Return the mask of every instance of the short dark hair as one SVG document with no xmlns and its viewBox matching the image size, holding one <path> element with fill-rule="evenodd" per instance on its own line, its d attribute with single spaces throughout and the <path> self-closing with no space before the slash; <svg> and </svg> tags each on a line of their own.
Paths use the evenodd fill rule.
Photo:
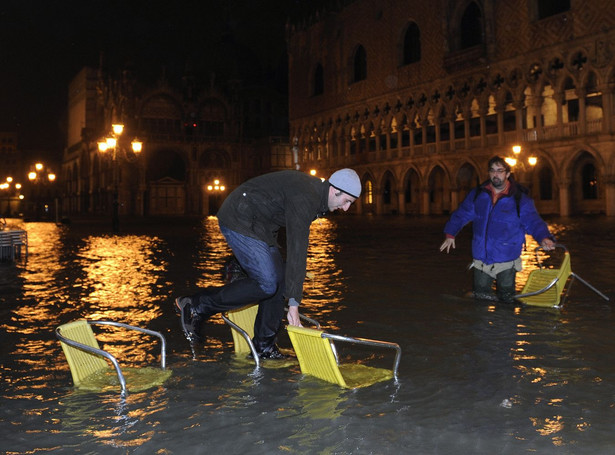
<svg viewBox="0 0 615 455">
<path fill-rule="evenodd" d="M 489 160 L 488 165 L 488 170 L 490 170 L 493 164 L 498 164 L 502 165 L 505 169 L 507 173 L 511 173 L 511 168 L 509 164 L 502 158 L 498 156 L 495 156 Z"/>
</svg>

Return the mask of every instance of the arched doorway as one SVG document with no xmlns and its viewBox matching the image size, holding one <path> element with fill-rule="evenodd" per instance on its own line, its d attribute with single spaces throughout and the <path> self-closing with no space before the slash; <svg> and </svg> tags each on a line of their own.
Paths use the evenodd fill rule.
<svg viewBox="0 0 615 455">
<path fill-rule="evenodd" d="M 571 213 L 576 214 L 584 214 L 605 213 L 605 207 L 604 188 L 600 173 L 595 157 L 587 151 L 583 151 L 574 162 L 572 166 L 571 207 Z"/>
</svg>

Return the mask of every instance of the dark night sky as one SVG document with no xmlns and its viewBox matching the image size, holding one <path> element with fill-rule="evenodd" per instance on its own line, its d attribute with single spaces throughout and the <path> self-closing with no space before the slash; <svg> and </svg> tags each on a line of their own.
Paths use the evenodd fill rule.
<svg viewBox="0 0 615 455">
<path fill-rule="evenodd" d="M 223 48 L 220 43 L 231 40 L 258 54 L 266 67 L 278 65 L 285 54 L 284 27 L 288 16 L 310 7 L 310 0 L 181 0 L 171 1 L 149 0 L 2 0 L 0 6 L 0 130 L 18 130 L 20 148 L 28 155 L 59 159 L 65 143 L 65 125 L 68 83 L 86 65 L 97 67 L 101 51 L 109 69 L 131 62 L 136 67 L 139 80 L 158 80 L 164 66 L 169 81 L 180 77 L 189 60 L 204 74 L 208 74 L 209 66 Z"/>
</svg>

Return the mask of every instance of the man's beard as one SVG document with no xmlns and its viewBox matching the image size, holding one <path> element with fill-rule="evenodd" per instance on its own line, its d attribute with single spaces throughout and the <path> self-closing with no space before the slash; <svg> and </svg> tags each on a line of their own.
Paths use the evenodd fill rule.
<svg viewBox="0 0 615 455">
<path fill-rule="evenodd" d="M 497 177 L 493 177 L 491 180 L 491 183 L 494 188 L 501 189 L 505 187 L 506 181 Z"/>
</svg>

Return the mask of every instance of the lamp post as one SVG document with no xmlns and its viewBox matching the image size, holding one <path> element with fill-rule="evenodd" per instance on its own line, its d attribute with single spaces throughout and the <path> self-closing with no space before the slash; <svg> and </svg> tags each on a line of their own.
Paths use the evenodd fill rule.
<svg viewBox="0 0 615 455">
<path fill-rule="evenodd" d="M 31 204 L 34 204 L 34 212 L 35 220 L 40 220 L 41 216 L 41 204 L 43 207 L 43 212 L 47 213 L 49 209 L 49 203 L 42 196 L 42 187 L 49 184 L 53 184 L 56 179 L 56 175 L 51 169 L 47 168 L 45 164 L 37 161 L 30 169 L 32 170 L 28 174 L 28 178 L 34 191 L 30 191 Z M 47 196 L 49 196 L 49 192 L 47 192 Z"/>
<path fill-rule="evenodd" d="M 531 182 L 531 172 L 538 162 L 538 157 L 531 155 L 524 159 L 521 155 L 522 151 L 522 147 L 519 145 L 514 145 L 512 148 L 513 155 L 505 158 L 505 161 L 510 165 L 513 170 L 517 165 L 523 172 L 527 172 L 530 177 L 530 184 Z M 530 168 L 526 168 L 526 162 L 529 167 Z"/>
<path fill-rule="evenodd" d="M 111 133 L 102 140 L 98 142 L 98 149 L 101 154 L 105 154 L 109 153 L 112 164 L 112 179 L 113 183 L 112 198 L 112 229 L 114 233 L 119 233 L 119 206 L 118 159 L 121 155 L 125 160 L 130 161 L 136 159 L 142 150 L 143 143 L 136 138 L 131 141 L 131 149 L 132 155 L 122 144 L 121 138 L 124 131 L 124 124 L 113 124 Z"/>
<path fill-rule="evenodd" d="M 209 194 L 208 203 L 208 210 L 209 214 L 215 214 L 219 207 L 219 201 L 220 197 L 226 190 L 225 186 L 220 179 L 214 179 L 213 182 L 207 185 L 206 188 Z M 214 203 L 212 208 L 212 200 Z"/>
</svg>

